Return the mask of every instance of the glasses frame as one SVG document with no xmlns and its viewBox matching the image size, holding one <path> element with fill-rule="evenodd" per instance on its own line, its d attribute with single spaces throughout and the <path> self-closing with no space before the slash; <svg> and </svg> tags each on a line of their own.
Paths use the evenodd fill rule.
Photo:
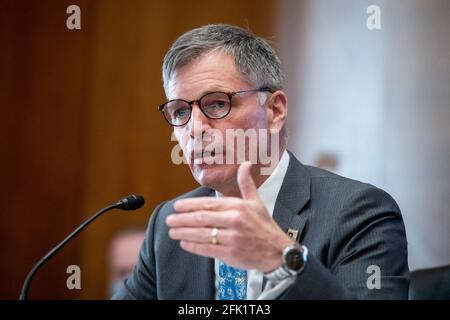
<svg viewBox="0 0 450 320">
<path fill-rule="evenodd" d="M 193 104 L 196 103 L 201 111 L 207 118 L 212 119 L 222 119 L 229 115 L 231 111 L 232 105 L 232 98 L 236 95 L 241 93 L 258 92 L 267 92 L 274 93 L 274 91 L 268 87 L 262 87 L 257 89 L 243 90 L 232 92 L 227 92 L 217 91 L 209 92 L 203 95 L 198 99 L 189 101 L 182 99 L 173 99 L 166 102 L 158 107 L 158 110 L 162 113 L 164 118 L 171 126 L 176 127 L 180 127 L 186 125 L 190 120 L 192 116 Z M 229 99 L 229 109 L 226 114 L 218 118 L 214 117 L 209 117 L 203 109 L 201 104 L 201 100 L 206 96 L 212 94 L 216 94 L 219 93 L 227 95 Z M 164 112 L 164 109 L 166 105 L 174 101 L 179 101 L 186 102 L 189 106 L 190 110 L 190 114 L 188 118 L 185 123 L 176 125 L 172 124 L 166 116 Z"/>
</svg>

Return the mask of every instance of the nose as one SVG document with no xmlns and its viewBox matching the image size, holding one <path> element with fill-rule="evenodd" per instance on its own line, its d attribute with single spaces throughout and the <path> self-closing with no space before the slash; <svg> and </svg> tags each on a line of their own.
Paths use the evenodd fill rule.
<svg viewBox="0 0 450 320">
<path fill-rule="evenodd" d="M 211 128 L 210 123 L 210 119 L 206 117 L 200 109 L 197 102 L 195 102 L 192 106 L 192 112 L 191 117 L 189 121 L 186 126 L 186 131 L 187 129 L 191 137 L 197 139 L 201 139 L 203 135 L 207 130 Z"/>
</svg>

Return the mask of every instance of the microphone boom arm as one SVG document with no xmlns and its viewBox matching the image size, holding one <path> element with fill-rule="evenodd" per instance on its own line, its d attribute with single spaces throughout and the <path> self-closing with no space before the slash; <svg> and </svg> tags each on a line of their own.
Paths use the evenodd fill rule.
<svg viewBox="0 0 450 320">
<path fill-rule="evenodd" d="M 110 205 L 102 209 L 95 214 L 84 222 L 68 236 L 42 258 L 37 262 L 28 274 L 23 284 L 19 300 L 28 300 L 28 293 L 31 282 L 36 272 L 53 256 L 61 249 L 73 238 L 80 232 L 89 224 L 101 215 L 106 212 L 112 209 L 119 208 L 123 205 L 120 201 L 118 203 Z"/>
</svg>

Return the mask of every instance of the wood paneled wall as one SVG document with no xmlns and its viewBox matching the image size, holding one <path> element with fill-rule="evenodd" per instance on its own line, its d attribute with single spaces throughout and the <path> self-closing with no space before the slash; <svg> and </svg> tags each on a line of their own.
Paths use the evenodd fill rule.
<svg viewBox="0 0 450 320">
<path fill-rule="evenodd" d="M 0 15 L 0 92 L 3 120 L 0 129 L 1 154 L 0 158 L 1 196 L 2 204 L 0 230 L 0 298 L 13 299 L 18 297 L 22 281 L 35 261 L 96 210 L 130 193 L 141 193 L 146 199 L 146 207 L 134 213 L 112 212 L 96 221 L 40 271 L 31 287 L 30 298 L 73 298 L 96 299 L 106 298 L 106 253 L 111 234 L 129 224 L 146 223 L 155 205 L 196 186 L 187 167 L 172 165 L 170 153 L 174 143 L 170 141 L 171 130 L 155 107 L 164 100 L 161 76 L 161 65 L 164 54 L 175 38 L 185 31 L 204 24 L 222 22 L 248 27 L 257 34 L 270 38 L 275 35 L 276 1 L 230 1 L 124 1 L 114 0 L 92 1 L 2 1 Z M 66 27 L 66 7 L 75 3 L 81 7 L 81 30 L 69 31 Z M 66 287 L 66 267 L 72 264 L 81 266 L 81 290 L 70 291 Z"/>
</svg>

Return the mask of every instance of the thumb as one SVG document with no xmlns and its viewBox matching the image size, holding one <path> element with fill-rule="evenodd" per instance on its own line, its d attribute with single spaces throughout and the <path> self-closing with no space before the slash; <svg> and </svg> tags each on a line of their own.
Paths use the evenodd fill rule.
<svg viewBox="0 0 450 320">
<path fill-rule="evenodd" d="M 237 176 L 237 180 L 241 195 L 243 199 L 253 199 L 258 198 L 257 188 L 251 175 L 251 169 L 252 165 L 249 161 L 244 161 L 240 166 L 238 170 Z"/>
</svg>

